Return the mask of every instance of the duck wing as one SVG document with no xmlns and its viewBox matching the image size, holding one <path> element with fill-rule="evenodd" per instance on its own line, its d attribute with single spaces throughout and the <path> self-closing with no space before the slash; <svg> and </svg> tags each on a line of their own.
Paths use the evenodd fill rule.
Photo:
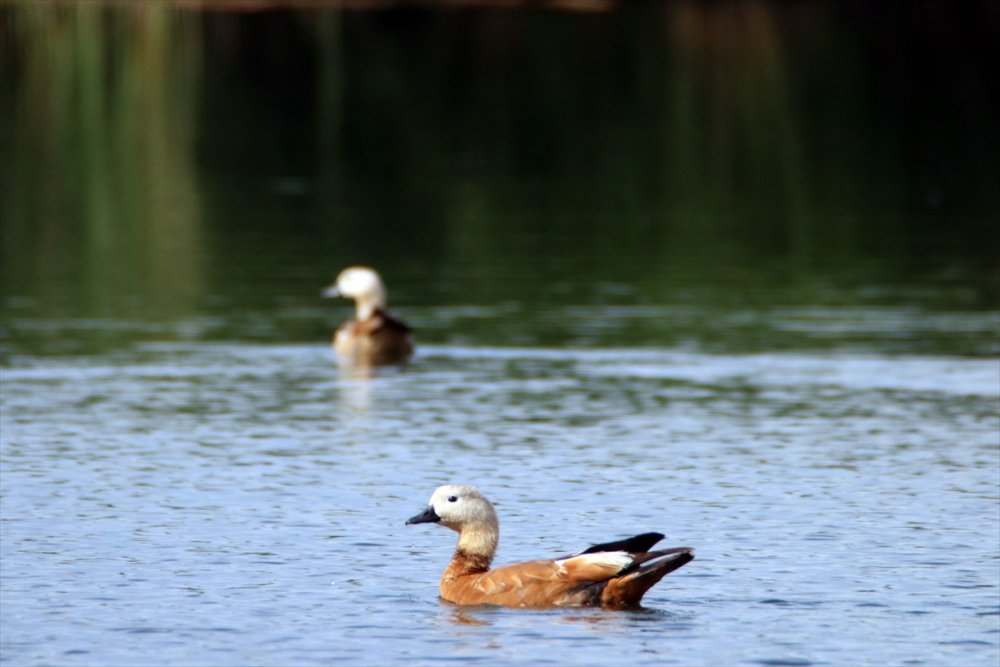
<svg viewBox="0 0 1000 667">
<path fill-rule="evenodd" d="M 386 311 L 380 308 L 375 308 L 374 316 L 373 320 L 378 320 L 378 327 L 397 331 L 401 333 L 411 333 L 412 331 L 410 327 L 397 318 L 391 315 Z"/>
<path fill-rule="evenodd" d="M 618 551 L 622 551 L 634 554 L 646 552 L 666 536 L 657 532 L 649 532 L 618 541 L 603 543 L 592 546 L 582 551 L 579 555 L 604 552 Z"/>
</svg>

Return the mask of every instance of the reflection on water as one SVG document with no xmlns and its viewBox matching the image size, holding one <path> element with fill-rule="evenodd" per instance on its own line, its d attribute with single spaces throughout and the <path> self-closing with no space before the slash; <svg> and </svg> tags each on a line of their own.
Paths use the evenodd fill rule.
<svg viewBox="0 0 1000 667">
<path fill-rule="evenodd" d="M 462 607 L 453 607 L 450 611 L 450 617 L 453 623 L 459 626 L 484 626 L 490 624 L 484 615 L 477 615 L 475 611 L 461 608 Z"/>
<path fill-rule="evenodd" d="M 904 303 L 952 310 L 996 305 L 997 183 L 987 147 L 997 143 L 992 75 L 973 54 L 996 42 L 982 5 L 899 7 L 898 30 L 881 30 L 862 6 L 818 2 L 807 8 L 767 2 L 649 4 L 596 13 L 478 10 L 342 11 L 334 5 L 252 12 L 201 11 L 189 3 L 87 3 L 4 4 L 2 141 L 0 293 L 5 311 L 43 316 L 220 317 L 242 336 L 265 337 L 276 310 L 312 307 L 312 285 L 340 266 L 364 260 L 384 271 L 404 304 L 501 305 L 657 303 L 880 305 Z M 312 338 L 317 330 L 298 327 L 295 340 Z"/>
<path fill-rule="evenodd" d="M 406 371 L 406 367 L 384 366 L 374 366 L 345 362 L 339 359 L 333 362 L 334 373 L 337 378 L 337 390 L 338 414 L 348 419 L 362 422 L 366 419 L 374 417 L 372 409 L 378 406 L 374 403 L 379 387 L 392 382 L 392 378 Z"/>
<path fill-rule="evenodd" d="M 192 38 L 197 27 L 164 6 L 147 3 L 131 12 L 110 14 L 97 3 L 79 3 L 68 7 L 55 3 L 26 3 L 2 8 L 6 29 L 19 49 L 5 54 L 18 68 L 5 67 L 3 90 L 11 102 L 5 108 L 3 213 L 4 283 L 32 287 L 24 294 L 48 304 L 85 312 L 116 315 L 154 311 L 166 315 L 189 313 L 203 290 L 203 216 L 194 156 L 199 61 Z"/>
</svg>

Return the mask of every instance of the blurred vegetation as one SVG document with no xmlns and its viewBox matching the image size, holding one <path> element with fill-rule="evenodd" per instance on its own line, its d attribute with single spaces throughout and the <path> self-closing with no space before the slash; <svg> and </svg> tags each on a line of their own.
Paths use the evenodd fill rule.
<svg viewBox="0 0 1000 667">
<path fill-rule="evenodd" d="M 911 302 L 941 308 L 991 308 L 997 305 L 1000 202 L 998 107 L 998 11 L 992 3 L 747 2 L 630 3 L 594 12 L 418 5 L 382 11 L 347 10 L 322 3 L 8 3 L 0 6 L 0 216 L 0 293 L 6 313 L 171 317 L 306 303 L 341 266 L 359 261 L 380 267 L 403 303 L 598 303 Z"/>
</svg>

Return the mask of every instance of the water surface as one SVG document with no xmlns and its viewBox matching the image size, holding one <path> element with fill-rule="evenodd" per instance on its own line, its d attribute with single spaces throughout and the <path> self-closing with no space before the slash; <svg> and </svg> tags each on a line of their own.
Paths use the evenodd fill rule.
<svg viewBox="0 0 1000 667">
<path fill-rule="evenodd" d="M 156 654 L 158 664 L 323 664 L 361 661 L 388 664 L 481 661 L 497 664 L 813 664 L 989 664 L 998 656 L 997 391 L 995 362 L 941 358 L 783 354 L 713 355 L 660 351 L 426 346 L 407 370 L 361 377 L 335 369 L 324 346 L 149 344 L 116 358 L 39 360 L 3 371 L 4 652 L 9 664 L 129 664 Z M 439 602 L 435 584 L 453 545 L 452 534 L 437 527 L 403 525 L 439 483 L 478 483 L 496 502 L 502 523 L 500 562 L 562 553 L 635 532 L 661 530 L 671 544 L 696 546 L 698 558 L 651 590 L 643 612 L 464 610 Z"/>
</svg>

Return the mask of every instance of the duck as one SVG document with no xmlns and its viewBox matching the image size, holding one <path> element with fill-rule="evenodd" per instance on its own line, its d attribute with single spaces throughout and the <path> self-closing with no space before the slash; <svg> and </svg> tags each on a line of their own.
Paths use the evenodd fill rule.
<svg viewBox="0 0 1000 667">
<path fill-rule="evenodd" d="M 356 317 L 339 326 L 333 336 L 333 347 L 336 354 L 343 359 L 363 366 L 404 365 L 412 355 L 414 347 L 411 328 L 386 312 L 387 293 L 382 279 L 374 269 L 362 266 L 352 266 L 341 271 L 334 283 L 324 289 L 322 295 L 329 298 L 342 297 L 354 299 L 356 306 Z"/>
<path fill-rule="evenodd" d="M 440 598 L 458 605 L 491 605 L 526 608 L 596 606 L 613 609 L 638 608 L 644 594 L 665 576 L 693 560 L 694 549 L 685 547 L 651 550 L 665 535 L 651 532 L 620 540 L 595 545 L 573 555 L 515 563 L 491 569 L 499 539 L 499 523 L 493 505 L 476 487 L 465 485 L 443 485 L 434 491 L 425 510 L 407 520 L 406 524 L 436 523 L 459 533 L 457 547 L 439 582 Z"/>
</svg>

